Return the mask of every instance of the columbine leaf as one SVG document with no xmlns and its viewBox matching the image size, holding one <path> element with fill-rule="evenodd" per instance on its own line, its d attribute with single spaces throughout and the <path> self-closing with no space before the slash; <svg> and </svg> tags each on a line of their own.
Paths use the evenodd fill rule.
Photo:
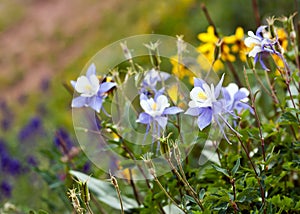
<svg viewBox="0 0 300 214">
<path fill-rule="evenodd" d="M 286 112 L 282 114 L 279 120 L 280 123 L 283 124 L 296 124 L 298 123 L 297 119 L 293 114 L 289 112 Z"/>
<path fill-rule="evenodd" d="M 186 195 L 184 196 L 186 200 L 192 202 L 192 203 L 196 203 L 195 199 L 192 197 L 188 195 Z"/>
<path fill-rule="evenodd" d="M 236 163 L 231 172 L 233 176 L 234 176 L 238 169 L 239 169 L 240 164 L 240 160 L 239 158 L 236 162 Z"/>
<path fill-rule="evenodd" d="M 205 195 L 205 189 L 202 188 L 199 193 L 199 197 L 201 201 L 204 197 Z"/>
<path fill-rule="evenodd" d="M 215 165 L 212 165 L 213 167 L 214 168 L 218 171 L 222 173 L 227 177 L 230 177 L 226 169 L 224 169 Z"/>
</svg>

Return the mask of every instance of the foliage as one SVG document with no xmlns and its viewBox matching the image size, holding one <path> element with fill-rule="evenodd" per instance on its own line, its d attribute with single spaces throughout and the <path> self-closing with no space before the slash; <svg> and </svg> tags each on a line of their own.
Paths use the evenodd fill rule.
<svg viewBox="0 0 300 214">
<path fill-rule="evenodd" d="M 266 25 L 254 32 L 244 35 L 244 28 L 238 27 L 230 36 L 224 36 L 212 22 L 205 32 L 199 33 L 198 57 L 194 60 L 202 65 L 202 55 L 208 59 L 203 69 L 207 74 L 220 77 L 220 81 L 213 81 L 197 76 L 185 61 L 188 52 L 182 36 L 177 36 L 177 55 L 167 60 L 160 55 L 160 43 L 146 44 L 150 58 L 135 58 L 131 56 L 131 47 L 123 43 L 121 46 L 127 61 L 111 69 L 101 76 L 96 76 L 95 68 L 102 69 L 97 63 L 88 65 L 86 76 L 82 76 L 66 87 L 76 95 L 72 100 L 73 114 L 81 111 L 91 113 L 95 118 L 95 124 L 76 128 L 82 133 L 90 134 L 93 141 L 95 132 L 100 139 L 104 138 L 108 144 L 100 149 L 107 152 L 113 151 L 124 159 L 120 161 L 111 156 L 109 160 L 102 158 L 109 170 L 104 172 L 98 168 L 97 161 L 92 165 L 86 146 L 94 145 L 91 141 L 78 147 L 66 131 L 61 128 L 48 137 L 53 139 L 53 145 L 47 148 L 39 147 L 39 152 L 45 161 L 41 164 L 37 164 L 34 157 L 25 152 L 17 158 L 13 157 L 4 142 L 0 141 L 0 169 L 11 177 L 16 177 L 30 168 L 37 175 L 41 176 L 54 194 L 53 198 L 47 195 L 42 199 L 48 208 L 55 212 L 72 211 L 78 213 L 258 213 L 297 213 L 300 209 L 299 157 L 300 151 L 299 63 L 298 38 L 293 22 L 294 15 L 287 17 L 269 18 Z M 18 136 L 20 142 L 29 142 L 37 141 L 46 133 L 40 118 L 36 117 L 22 128 Z M 137 133 L 143 133 L 142 138 L 135 138 L 142 142 L 138 146 L 123 134 L 131 130 L 125 125 L 120 129 L 111 115 L 119 110 L 120 106 L 126 109 L 130 119 L 129 123 Z M 41 209 L 36 211 L 6 203 L 0 209 L 1 213 L 22 213 L 24 209 L 30 213 L 48 213 Z M 11 191 L 10 183 L 4 179 L 0 187 L 8 199 Z M 137 96 L 132 99 L 129 108 L 126 98 L 131 94 L 125 92 L 135 86 Z M 188 129 L 183 128 L 182 124 L 188 126 L 195 123 L 196 131 L 189 136 L 183 136 Z M 1 110 L 7 115 L 13 115 L 3 103 Z M 183 82 L 188 91 L 180 91 L 179 82 Z M 125 99 L 124 103 L 116 104 L 116 97 Z M 61 206 L 56 208 L 55 202 L 60 200 Z M 78 136 L 80 144 L 83 138 Z M 160 162 L 155 162 L 156 158 L 160 158 Z M 90 148 L 97 154 L 97 149 Z M 27 164 L 20 163 L 27 159 Z M 141 180 L 137 174 L 144 176 Z M 188 116 L 185 121 L 182 115 Z M 7 121 L 6 126 L 11 126 Z"/>
</svg>

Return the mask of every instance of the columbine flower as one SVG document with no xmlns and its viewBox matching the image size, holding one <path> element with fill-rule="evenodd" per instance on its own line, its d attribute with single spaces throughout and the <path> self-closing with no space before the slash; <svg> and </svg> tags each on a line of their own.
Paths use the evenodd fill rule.
<svg viewBox="0 0 300 214">
<path fill-rule="evenodd" d="M 88 69 L 86 73 L 86 76 L 81 76 L 76 80 L 78 81 L 71 81 L 71 83 L 74 88 L 80 95 L 72 100 L 72 104 L 70 105 L 74 108 L 87 107 L 89 107 L 93 109 L 99 113 L 102 106 L 103 100 L 106 96 L 106 92 L 107 92 L 117 84 L 110 82 L 105 82 L 100 84 L 98 77 L 96 75 L 96 68 L 94 64 L 91 64 Z"/>
<path fill-rule="evenodd" d="M 167 115 L 172 115 L 177 114 L 183 111 L 183 110 L 177 107 L 169 107 L 170 105 L 166 96 L 160 94 L 154 97 L 154 99 L 152 98 L 148 98 L 146 95 L 142 94 L 140 96 L 140 105 L 144 111 L 144 112 L 140 113 L 139 117 L 137 120 L 138 123 L 146 124 L 147 126 L 147 131 L 149 131 L 150 125 L 152 125 L 154 134 L 159 134 L 161 129 L 163 130 L 166 128 L 167 122 L 168 120 Z"/>
<path fill-rule="evenodd" d="M 269 70 L 265 65 L 263 61 L 262 60 L 262 54 L 266 53 L 280 55 L 275 49 L 274 46 L 275 45 L 277 41 L 273 41 L 268 38 L 264 37 L 263 32 L 267 27 L 268 26 L 260 26 L 257 30 L 255 34 L 251 31 L 248 31 L 248 36 L 250 36 L 246 38 L 244 42 L 247 47 L 253 47 L 251 51 L 247 54 L 251 57 L 254 57 L 254 65 L 258 59 L 263 69 L 268 70 Z"/>
<path fill-rule="evenodd" d="M 249 97 L 249 91 L 245 88 L 241 88 L 239 89 L 238 85 L 234 83 L 230 83 L 227 87 L 223 87 L 222 90 L 223 96 L 226 101 L 226 110 L 230 113 L 234 113 L 234 111 L 238 111 L 236 112 L 239 113 L 243 110 L 245 109 L 249 109 L 252 113 L 252 109 L 247 103 L 249 100 L 248 95 Z"/>
<path fill-rule="evenodd" d="M 213 84 L 209 86 L 203 79 L 194 78 L 194 87 L 190 93 L 191 100 L 189 103 L 189 107 L 185 114 L 198 117 L 198 121 L 197 123 L 200 130 L 202 130 L 210 124 L 214 117 L 222 113 L 223 109 L 223 102 L 220 96 L 224 75 L 223 76 L 215 88 Z"/>
<path fill-rule="evenodd" d="M 147 94 L 147 92 L 152 91 L 154 91 L 155 94 L 157 91 L 156 87 L 158 82 L 162 82 L 166 80 L 170 77 L 170 74 L 166 73 L 167 72 L 158 71 L 154 69 L 152 69 L 146 73 L 141 85 L 142 85 L 142 88 L 141 92 Z"/>
</svg>

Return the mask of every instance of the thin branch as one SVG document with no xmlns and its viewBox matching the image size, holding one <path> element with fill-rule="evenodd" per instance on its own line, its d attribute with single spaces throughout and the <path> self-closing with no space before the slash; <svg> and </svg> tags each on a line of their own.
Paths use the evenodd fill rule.
<svg viewBox="0 0 300 214">
<path fill-rule="evenodd" d="M 219 37 L 216 27 L 216 26 L 211 18 L 206 6 L 205 3 L 202 3 L 201 6 L 201 8 L 204 13 L 207 20 L 209 24 L 209 25 L 213 26 L 214 30 L 216 36 Z"/>
<path fill-rule="evenodd" d="M 258 28 L 261 24 L 260 17 L 259 8 L 257 2 L 257 0 L 252 0 L 252 6 L 255 18 L 256 25 Z"/>
</svg>

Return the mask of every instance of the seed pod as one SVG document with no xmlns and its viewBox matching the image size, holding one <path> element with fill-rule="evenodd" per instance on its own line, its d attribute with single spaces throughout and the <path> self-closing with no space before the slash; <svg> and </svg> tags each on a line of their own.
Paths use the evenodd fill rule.
<svg viewBox="0 0 300 214">
<path fill-rule="evenodd" d="M 77 197 L 76 188 L 72 188 L 74 189 L 69 189 L 67 193 L 69 198 L 71 199 L 71 202 L 73 207 L 78 214 L 83 214 L 84 209 L 81 206 L 79 201 Z"/>
<path fill-rule="evenodd" d="M 81 199 L 85 202 L 83 203 L 88 204 L 90 200 L 90 194 L 88 188 L 87 181 L 83 182 L 82 181 L 81 188 Z"/>
</svg>

